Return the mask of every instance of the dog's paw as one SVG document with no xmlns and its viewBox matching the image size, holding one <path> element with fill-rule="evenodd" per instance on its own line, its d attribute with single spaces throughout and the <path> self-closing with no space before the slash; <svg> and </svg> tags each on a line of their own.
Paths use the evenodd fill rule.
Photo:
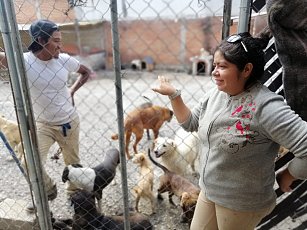
<svg viewBox="0 0 307 230">
<path fill-rule="evenodd" d="M 117 185 L 117 181 L 114 179 L 116 178 L 114 178 L 111 183 L 112 187 L 113 186 Z"/>
</svg>

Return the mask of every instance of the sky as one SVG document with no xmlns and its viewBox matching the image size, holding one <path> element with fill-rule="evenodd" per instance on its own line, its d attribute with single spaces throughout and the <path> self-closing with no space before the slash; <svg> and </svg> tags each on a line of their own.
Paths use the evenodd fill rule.
<svg viewBox="0 0 307 230">
<path fill-rule="evenodd" d="M 117 0 L 117 8 L 120 19 L 124 17 L 123 10 L 123 3 L 125 2 L 126 7 L 127 11 L 127 18 L 135 19 L 136 18 L 147 18 L 164 17 L 169 18 L 192 17 L 202 17 L 215 15 L 220 16 L 223 14 L 224 0 Z M 102 18 L 109 20 L 111 16 L 110 17 L 110 12 L 109 1 L 105 0 L 88 0 L 85 7 L 84 5 L 82 8 L 75 9 L 77 14 L 78 19 L 87 21 L 88 20 L 98 20 Z M 232 0 L 232 16 L 238 16 L 240 8 L 241 0 Z"/>
</svg>

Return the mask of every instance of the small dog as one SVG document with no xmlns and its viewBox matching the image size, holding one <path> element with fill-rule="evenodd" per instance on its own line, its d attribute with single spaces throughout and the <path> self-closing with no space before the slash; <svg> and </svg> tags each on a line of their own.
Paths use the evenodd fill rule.
<svg viewBox="0 0 307 230">
<path fill-rule="evenodd" d="M 154 175 L 152 167 L 150 162 L 145 154 L 141 152 L 134 155 L 132 162 L 138 165 L 140 169 L 140 173 L 141 177 L 139 183 L 138 181 L 138 185 L 133 188 L 133 192 L 134 191 L 136 195 L 136 200 L 135 209 L 138 213 L 139 211 L 138 207 L 141 197 L 149 199 L 151 203 L 152 214 L 155 213 L 155 197 L 153 193 L 153 189 Z"/>
<path fill-rule="evenodd" d="M 180 205 L 182 209 L 181 220 L 181 222 L 185 223 L 189 223 L 190 224 L 192 220 L 194 213 L 196 205 L 195 201 L 188 192 L 183 192 L 180 201 Z"/>
<path fill-rule="evenodd" d="M 171 171 L 180 175 L 184 176 L 190 174 L 197 175 L 195 168 L 195 163 L 198 158 L 199 154 L 199 138 L 197 133 L 193 132 L 188 132 L 181 128 L 177 131 L 174 139 L 162 137 L 158 137 L 155 141 L 154 153 L 157 158 L 161 158 L 161 163 L 167 168 Z M 191 170 L 188 169 L 191 168 Z"/>
<path fill-rule="evenodd" d="M 131 159 L 129 152 L 129 145 L 132 132 L 135 136 L 135 142 L 133 146 L 134 153 L 137 153 L 137 145 L 143 137 L 144 129 L 152 129 L 154 134 L 155 140 L 158 136 L 159 130 L 165 121 L 171 121 L 173 115 L 173 111 L 165 107 L 157 106 L 153 105 L 153 106 L 143 108 L 137 108 L 129 113 L 128 113 L 126 118 L 124 122 L 125 136 L 125 150 L 127 159 Z M 118 140 L 118 134 L 115 134 L 110 137 L 114 140 Z"/>
<path fill-rule="evenodd" d="M 151 155 L 148 149 L 148 155 L 150 159 L 153 163 L 164 171 L 164 174 L 159 178 L 160 184 L 158 190 L 158 199 L 163 199 L 161 194 L 168 191 L 169 198 L 169 202 L 175 206 L 175 204 L 172 199 L 172 196 L 175 195 L 181 200 L 180 205 L 182 209 L 181 222 L 186 222 L 190 223 L 191 219 L 191 212 L 188 217 L 184 212 L 188 210 L 193 212 L 192 217 L 194 213 L 193 211 L 197 201 L 200 191 L 198 187 L 185 178 L 168 170 L 167 168 L 154 160 Z"/>
<path fill-rule="evenodd" d="M 119 152 L 116 148 L 112 148 L 106 152 L 104 161 L 100 164 L 93 168 L 87 167 L 83 167 L 79 164 L 74 164 L 66 166 L 63 171 L 62 178 L 63 182 L 69 181 L 79 187 L 88 191 L 93 192 L 98 202 L 98 207 L 100 211 L 102 210 L 101 203 L 102 195 L 102 191 L 114 178 L 116 174 L 116 170 L 117 166 L 120 162 L 119 156 Z"/>
<path fill-rule="evenodd" d="M 124 216 L 120 215 L 114 216 L 106 216 L 102 214 L 98 213 L 95 204 L 95 198 L 94 194 L 85 190 L 80 190 L 73 194 L 71 198 L 71 202 L 74 209 L 74 212 L 72 228 L 74 230 L 93 230 L 97 229 L 106 230 L 112 229 L 117 230 L 124 230 Z M 135 230 L 152 230 L 153 226 L 147 217 L 141 213 L 131 212 L 129 217 L 130 225 L 130 229 Z"/>
<path fill-rule="evenodd" d="M 0 129 L 1 131 L 5 136 L 8 142 L 8 143 L 15 152 L 18 159 L 21 160 L 21 159 L 23 155 L 23 151 L 19 129 L 17 122 L 7 119 L 1 113 L 0 115 Z"/>
</svg>

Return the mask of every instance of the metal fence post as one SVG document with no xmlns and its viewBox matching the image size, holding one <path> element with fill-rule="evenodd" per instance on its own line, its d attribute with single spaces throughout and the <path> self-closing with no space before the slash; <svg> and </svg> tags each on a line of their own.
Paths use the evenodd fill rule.
<svg viewBox="0 0 307 230">
<path fill-rule="evenodd" d="M 8 64 L 13 93 L 16 106 L 17 116 L 20 124 L 20 128 L 25 150 L 27 162 L 29 166 L 28 169 L 30 186 L 33 186 L 34 193 L 36 204 L 39 224 L 41 229 L 52 229 L 51 219 L 47 197 L 44 186 L 41 168 L 41 164 L 38 152 L 37 141 L 30 97 L 27 88 L 27 83 L 23 58 L 23 53 L 16 18 L 14 7 L 12 1 L 0 0 L 0 9 L 2 16 L 0 19 L 0 26 L 6 51 L 6 56 Z"/>
<path fill-rule="evenodd" d="M 222 35 L 222 39 L 223 39 L 230 35 L 229 34 L 231 23 L 231 14 L 232 0 L 224 0 L 223 17 L 223 22 Z"/>
<path fill-rule="evenodd" d="M 248 32 L 249 30 L 250 19 L 251 11 L 251 0 L 241 0 L 240 9 L 239 18 L 238 29 L 238 33 Z"/>
<path fill-rule="evenodd" d="M 122 90 L 121 79 L 121 66 L 119 46 L 118 22 L 117 4 L 116 0 L 111 0 L 110 6 L 111 12 L 111 18 L 112 40 L 113 60 L 113 64 L 115 76 L 116 103 L 117 109 L 119 143 L 120 156 L 121 166 L 122 190 L 123 194 L 124 210 L 125 222 L 124 224 L 125 230 L 130 230 L 129 215 L 129 206 L 128 191 L 127 174 L 125 154 L 124 147 L 124 143 L 123 110 Z"/>
</svg>

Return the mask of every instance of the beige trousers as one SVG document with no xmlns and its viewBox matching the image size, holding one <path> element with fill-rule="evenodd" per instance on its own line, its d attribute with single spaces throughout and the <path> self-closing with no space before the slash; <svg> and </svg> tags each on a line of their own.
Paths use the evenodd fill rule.
<svg viewBox="0 0 307 230">
<path fill-rule="evenodd" d="M 274 208 L 275 204 L 269 207 L 262 210 L 252 211 L 237 211 L 222 207 L 212 202 L 206 198 L 203 192 L 201 192 L 198 198 L 192 222 L 189 230 L 254 230 L 255 228 L 265 216 L 269 214 Z"/>
<path fill-rule="evenodd" d="M 79 152 L 79 133 L 80 127 L 79 116 L 69 123 L 71 127 L 70 129 L 66 129 L 63 133 L 63 127 L 56 125 L 52 126 L 42 123 L 37 123 L 37 132 L 38 144 L 41 162 L 43 166 L 42 170 L 43 178 L 47 194 L 51 191 L 55 183 L 53 179 L 48 175 L 44 166 L 47 160 L 49 151 L 51 147 L 54 143 L 58 143 L 58 144 L 61 149 L 63 158 L 65 165 L 80 163 Z M 66 187 L 68 194 L 72 192 L 78 188 L 68 183 Z M 24 162 L 23 165 L 24 168 Z"/>
</svg>

